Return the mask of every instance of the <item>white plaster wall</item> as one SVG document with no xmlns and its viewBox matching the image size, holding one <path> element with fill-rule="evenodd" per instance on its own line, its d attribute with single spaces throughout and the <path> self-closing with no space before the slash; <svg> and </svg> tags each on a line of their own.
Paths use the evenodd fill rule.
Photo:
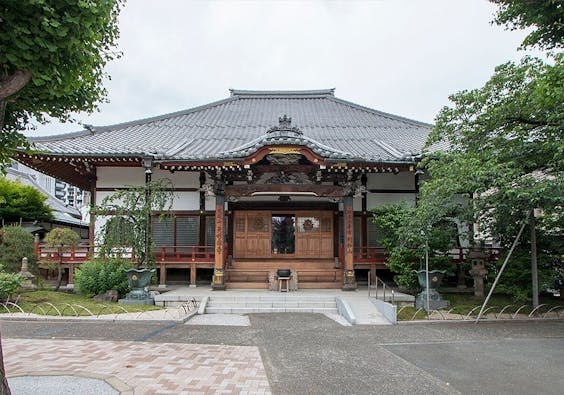
<svg viewBox="0 0 564 395">
<path fill-rule="evenodd" d="M 167 179 L 171 180 L 176 188 L 199 188 L 200 184 L 199 183 L 199 172 L 189 172 L 179 171 L 172 173 L 167 170 L 153 169 L 152 180 Z"/>
<path fill-rule="evenodd" d="M 375 207 L 378 207 L 386 204 L 397 203 L 404 201 L 408 202 L 409 205 L 414 206 L 415 204 L 415 193 L 367 193 L 367 209 L 369 210 Z"/>
<path fill-rule="evenodd" d="M 172 210 L 200 210 L 199 203 L 199 192 L 180 192 L 176 191 L 174 195 L 174 199 L 172 207 Z"/>
<path fill-rule="evenodd" d="M 378 173 L 374 174 L 372 173 L 367 175 L 367 189 L 396 189 L 411 190 L 415 189 L 415 178 L 414 173 L 400 173 L 396 175 L 391 173 Z"/>
<path fill-rule="evenodd" d="M 354 198 L 353 201 L 353 211 L 357 212 L 361 212 L 362 210 L 362 198 Z"/>
<path fill-rule="evenodd" d="M 114 187 L 121 188 L 127 185 L 143 185 L 145 181 L 145 176 L 143 168 L 139 167 L 97 167 L 97 179 L 96 188 L 105 188 Z"/>
<path fill-rule="evenodd" d="M 215 196 L 206 196 L 205 199 L 205 210 L 210 211 L 214 211 L 215 209 Z"/>
</svg>

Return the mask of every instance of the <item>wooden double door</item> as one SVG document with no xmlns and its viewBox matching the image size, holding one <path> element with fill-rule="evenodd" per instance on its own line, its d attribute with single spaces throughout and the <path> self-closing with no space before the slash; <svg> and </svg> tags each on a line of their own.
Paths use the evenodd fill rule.
<svg viewBox="0 0 564 395">
<path fill-rule="evenodd" d="M 281 210 L 271 211 L 266 210 L 262 211 L 234 211 L 234 258 L 332 258 L 334 254 L 333 239 L 334 228 L 332 211 L 285 211 Z"/>
</svg>

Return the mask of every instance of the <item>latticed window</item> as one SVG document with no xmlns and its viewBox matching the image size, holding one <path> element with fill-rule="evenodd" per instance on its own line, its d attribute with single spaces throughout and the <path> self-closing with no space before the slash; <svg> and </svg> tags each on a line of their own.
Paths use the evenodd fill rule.
<svg viewBox="0 0 564 395">
<path fill-rule="evenodd" d="M 199 216 L 179 216 L 160 220 L 154 218 L 152 224 L 152 232 L 153 242 L 157 247 L 162 246 L 188 246 L 199 245 L 200 224 L 200 220 Z"/>
</svg>

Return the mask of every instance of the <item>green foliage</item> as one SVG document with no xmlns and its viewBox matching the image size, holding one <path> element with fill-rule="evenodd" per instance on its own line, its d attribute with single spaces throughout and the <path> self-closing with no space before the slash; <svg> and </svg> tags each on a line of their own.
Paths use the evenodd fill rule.
<svg viewBox="0 0 564 395">
<path fill-rule="evenodd" d="M 66 228 L 55 228 L 49 231 L 45 237 L 44 242 L 46 246 L 54 248 L 59 248 L 63 251 L 68 250 L 77 246 L 80 240 L 80 236 L 74 231 L 70 229 Z"/>
<path fill-rule="evenodd" d="M 106 222 L 98 235 L 99 243 L 102 247 L 102 255 L 111 256 L 125 246 L 133 248 L 137 259 L 136 268 L 143 266 L 150 268 L 154 268 L 154 249 L 151 240 L 151 218 L 155 213 L 160 221 L 169 217 L 174 197 L 173 184 L 169 179 L 161 179 L 139 186 L 129 186 L 103 199 L 100 205 L 94 208 L 94 212 L 98 215 L 112 215 L 114 219 Z"/>
<path fill-rule="evenodd" d="M 0 261 L 4 264 L 8 272 L 20 272 L 22 259 L 27 256 L 29 267 L 31 269 L 36 261 L 36 257 L 34 245 L 34 238 L 30 233 L 20 226 L 6 226 L 0 230 Z"/>
<path fill-rule="evenodd" d="M 43 194 L 35 188 L 23 184 L 17 181 L 12 181 L 0 176 L 0 217 L 9 222 L 15 222 L 21 219 L 25 221 L 49 221 L 53 219 L 51 208 L 46 204 L 47 196 Z"/>
<path fill-rule="evenodd" d="M 437 117 L 435 126 L 427 144 L 433 148 L 445 143 L 451 144 L 449 153 L 433 153 L 423 162 L 431 178 L 421 188 L 423 204 L 438 206 L 443 201 L 459 194 L 475 198 L 466 210 L 466 219 L 472 219 L 480 222 L 481 230 L 506 244 L 515 234 L 526 213 L 535 207 L 541 207 L 545 214 L 538 226 L 550 229 L 564 228 L 564 217 L 562 207 L 564 203 L 564 145 L 562 141 L 562 126 L 564 122 L 564 54 L 556 56 L 552 65 L 533 58 L 524 58 L 520 64 L 508 63 L 498 67 L 494 75 L 483 88 L 458 93 L 449 97 L 454 104 L 451 108 L 444 107 Z"/>
<path fill-rule="evenodd" d="M 12 295 L 16 293 L 21 286 L 23 278 L 17 274 L 13 273 L 7 273 L 3 271 L 3 266 L 4 265 L 0 264 L 0 300 L 6 300 L 10 299 Z"/>
<path fill-rule="evenodd" d="M 83 294 L 91 297 L 95 295 L 104 293 L 110 290 L 116 290 L 120 296 L 124 296 L 128 290 L 128 281 L 124 270 L 131 268 L 130 262 L 125 260 L 112 258 L 113 259 L 103 260 L 96 259 L 85 262 L 76 270 L 75 277 L 75 282 L 78 290 Z"/>
<path fill-rule="evenodd" d="M 503 273 L 496 288 L 497 292 L 504 293 L 511 296 L 517 301 L 523 302 L 532 299 L 531 262 L 528 235 L 524 235 L 524 242 L 517 247 Z M 564 272 L 564 265 L 561 259 L 561 255 L 564 250 L 564 239 L 551 235 L 547 235 L 543 229 L 537 229 L 537 258 L 539 291 L 543 292 L 554 287 L 555 281 L 560 272 Z M 505 257 L 503 257 L 488 269 L 489 282 L 493 283 L 495 276 L 500 268 Z"/>
<path fill-rule="evenodd" d="M 429 212 L 420 207 L 411 207 L 404 203 L 381 206 L 372 210 L 374 214 L 374 221 L 380 233 L 380 241 L 389 254 L 387 264 L 392 271 L 396 273 L 395 280 L 398 285 L 409 290 L 415 290 L 419 287 L 414 270 L 424 269 L 425 252 L 428 247 L 429 253 L 429 270 L 446 270 L 448 275 L 453 274 L 454 268 L 448 253 L 451 248 L 456 246 L 456 240 L 458 233 L 456 224 L 444 216 L 430 217 Z"/>
<path fill-rule="evenodd" d="M 537 0 L 533 1 L 513 0 L 489 0 L 501 7 L 497 12 L 495 22 L 500 25 L 507 25 L 511 30 L 531 28 L 535 28 L 524 40 L 522 46 L 527 47 L 537 45 L 542 48 L 550 49 L 553 48 L 561 48 L 564 44 L 564 7 L 561 0 Z"/>
<path fill-rule="evenodd" d="M 71 113 L 82 111 L 92 112 L 107 95 L 102 83 L 106 76 L 103 69 L 106 64 L 121 55 L 114 50 L 119 35 L 118 16 L 123 2 L 119 0 L 60 0 L 56 1 L 34 0 L 6 0 L 0 6 L 0 121 L 0 163 L 6 163 L 12 150 L 24 143 L 26 139 L 18 132 L 25 129 L 33 118 L 45 123 L 46 115 L 68 121 Z M 5 119 L 2 123 L 5 108 Z"/>
</svg>

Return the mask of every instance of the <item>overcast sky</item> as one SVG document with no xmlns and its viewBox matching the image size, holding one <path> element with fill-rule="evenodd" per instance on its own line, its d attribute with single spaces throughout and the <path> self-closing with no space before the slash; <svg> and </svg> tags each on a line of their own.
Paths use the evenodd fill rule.
<svg viewBox="0 0 564 395">
<path fill-rule="evenodd" d="M 448 95 L 460 90 L 480 87 L 491 75 L 496 65 L 521 58 L 525 53 L 516 50 L 526 33 L 521 31 L 510 31 L 490 23 L 497 7 L 484 0 L 269 1 L 250 1 L 128 0 L 120 16 L 120 49 L 124 56 L 106 67 L 111 80 L 106 82 L 109 103 L 101 105 L 99 114 L 77 114 L 78 121 L 100 126 L 129 121 L 194 107 L 227 97 L 229 88 L 260 90 L 291 90 L 336 88 L 335 96 L 371 108 L 430 123 L 441 108 L 448 103 Z M 25 134 L 31 136 L 62 133 L 81 130 L 83 126 L 52 123 Z"/>
</svg>

